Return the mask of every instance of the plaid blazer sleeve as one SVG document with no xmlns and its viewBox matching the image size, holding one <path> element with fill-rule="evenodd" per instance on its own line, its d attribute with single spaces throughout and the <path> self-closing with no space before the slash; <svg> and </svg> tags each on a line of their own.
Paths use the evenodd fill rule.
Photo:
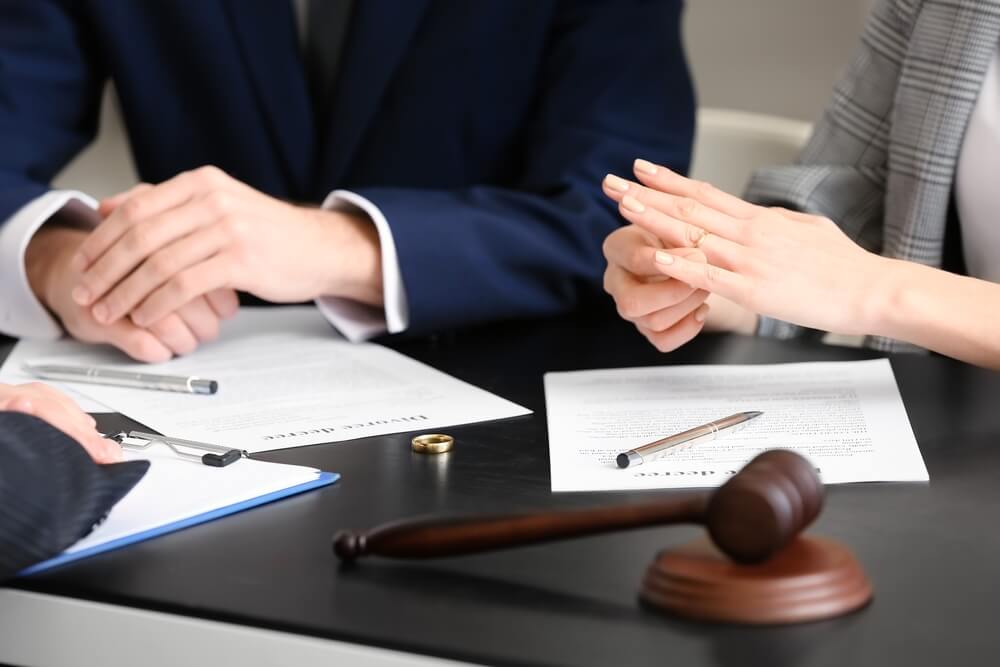
<svg viewBox="0 0 1000 667">
<path fill-rule="evenodd" d="M 29 415 L 11 412 L 0 412 L 0 581 L 12 576 L 26 567 L 55 555 L 85 536 L 139 480 L 149 467 L 148 461 L 137 461 L 108 465 L 97 465 L 79 444 L 47 423 Z"/>
<path fill-rule="evenodd" d="M 847 70 L 835 87 L 833 97 L 796 164 L 760 169 L 752 176 L 745 198 L 763 205 L 784 207 L 831 218 L 853 239 L 868 250 L 879 252 L 882 244 L 883 206 L 887 176 L 889 130 L 894 99 L 913 21 L 922 0 L 879 0 L 867 20 L 859 46 Z M 813 331 L 783 321 L 761 317 L 757 334 L 780 338 L 797 337 Z"/>
</svg>

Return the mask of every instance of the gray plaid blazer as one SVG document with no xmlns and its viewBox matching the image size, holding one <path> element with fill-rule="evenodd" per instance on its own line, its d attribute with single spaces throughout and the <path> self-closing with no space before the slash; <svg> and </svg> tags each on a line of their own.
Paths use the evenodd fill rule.
<svg viewBox="0 0 1000 667">
<path fill-rule="evenodd" d="M 1000 0 L 879 0 L 866 24 L 858 51 L 842 79 L 835 87 L 832 100 L 795 165 L 763 169 L 753 175 L 746 197 L 758 203 L 779 206 L 829 217 L 861 246 L 889 257 L 940 267 L 954 175 L 963 137 L 990 62 L 1000 39 Z M 763 317 L 757 333 L 782 338 L 799 336 L 808 330 L 783 322 Z M 866 346 L 888 351 L 917 350 L 911 345 L 888 339 L 868 336 Z"/>
</svg>

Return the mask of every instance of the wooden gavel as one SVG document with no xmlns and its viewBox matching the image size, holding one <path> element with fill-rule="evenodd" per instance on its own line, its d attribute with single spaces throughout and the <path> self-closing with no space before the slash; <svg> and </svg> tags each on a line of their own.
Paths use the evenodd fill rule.
<svg viewBox="0 0 1000 667">
<path fill-rule="evenodd" d="M 340 559 L 347 561 L 370 555 L 398 558 L 427 558 L 460 555 L 640 527 L 692 523 L 705 525 L 714 544 L 731 559 L 740 563 L 758 563 L 766 560 L 786 546 L 818 516 L 823 502 L 824 488 L 813 467 L 801 455 L 785 450 L 771 450 L 757 456 L 717 490 L 647 503 L 589 509 L 493 516 L 412 519 L 385 524 L 365 533 L 340 531 L 333 538 L 333 550 Z"/>
</svg>

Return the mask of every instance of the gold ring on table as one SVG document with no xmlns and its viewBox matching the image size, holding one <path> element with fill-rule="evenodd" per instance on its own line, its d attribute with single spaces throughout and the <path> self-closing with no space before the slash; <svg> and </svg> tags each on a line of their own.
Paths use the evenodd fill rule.
<svg viewBox="0 0 1000 667">
<path fill-rule="evenodd" d="M 701 234 L 694 243 L 693 247 L 699 249 L 707 238 L 708 238 L 711 233 L 704 230 L 699 230 Z"/>
<path fill-rule="evenodd" d="M 413 438 L 411 442 L 411 447 L 414 452 L 425 454 L 439 454 L 447 452 L 451 450 L 454 444 L 454 440 L 452 436 L 445 434 L 424 434 Z"/>
</svg>

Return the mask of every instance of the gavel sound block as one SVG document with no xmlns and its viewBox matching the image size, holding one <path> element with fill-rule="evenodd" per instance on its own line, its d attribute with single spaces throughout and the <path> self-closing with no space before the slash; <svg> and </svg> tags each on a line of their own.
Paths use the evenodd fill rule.
<svg viewBox="0 0 1000 667">
<path fill-rule="evenodd" d="M 366 533 L 343 531 L 334 536 L 333 551 L 347 562 L 366 555 L 400 558 L 427 558 L 459 555 L 639 527 L 685 523 L 705 524 L 710 538 L 660 553 L 648 569 L 639 596 L 647 604 L 677 615 L 703 620 L 753 624 L 774 624 L 812 621 L 846 614 L 868 604 L 872 595 L 871 585 L 851 551 L 836 542 L 819 538 L 803 537 L 799 534 L 820 514 L 825 489 L 808 461 L 791 451 L 773 450 L 760 454 L 717 490 L 652 503 L 590 509 L 500 516 L 417 519 L 386 524 Z"/>
</svg>

